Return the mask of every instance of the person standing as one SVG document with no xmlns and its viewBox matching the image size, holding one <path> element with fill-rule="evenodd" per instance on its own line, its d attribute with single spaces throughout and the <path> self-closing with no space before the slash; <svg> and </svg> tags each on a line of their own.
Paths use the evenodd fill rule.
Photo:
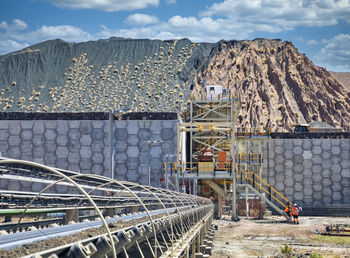
<svg viewBox="0 0 350 258">
<path fill-rule="evenodd" d="M 299 224 L 299 217 L 298 219 L 299 215 L 299 211 L 301 208 L 299 207 L 298 209 L 297 204 L 294 204 L 294 206 L 292 212 L 293 220 L 294 224 Z"/>
</svg>

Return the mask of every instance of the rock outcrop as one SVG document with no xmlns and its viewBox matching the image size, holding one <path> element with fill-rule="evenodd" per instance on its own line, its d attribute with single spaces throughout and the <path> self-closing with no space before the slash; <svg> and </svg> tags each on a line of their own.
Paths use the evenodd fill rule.
<svg viewBox="0 0 350 258">
<path fill-rule="evenodd" d="M 16 52 L 0 56 L 0 111 L 29 111 L 50 112 L 67 111 L 71 112 L 92 111 L 107 111 L 111 109 L 130 108 L 134 111 L 171 111 L 180 112 L 186 110 L 186 104 L 192 94 L 195 99 L 202 96 L 204 78 L 207 84 L 220 84 L 241 97 L 241 109 L 239 113 L 239 126 L 248 127 L 268 126 L 274 129 L 290 127 L 291 123 L 321 121 L 346 129 L 350 129 L 350 93 L 326 69 L 315 66 L 306 56 L 299 53 L 292 43 L 279 40 L 258 39 L 251 41 L 221 41 L 217 43 L 195 43 L 186 39 L 165 41 L 155 40 L 139 40 L 117 38 L 79 43 L 71 43 L 60 40 L 47 41 Z"/>
</svg>

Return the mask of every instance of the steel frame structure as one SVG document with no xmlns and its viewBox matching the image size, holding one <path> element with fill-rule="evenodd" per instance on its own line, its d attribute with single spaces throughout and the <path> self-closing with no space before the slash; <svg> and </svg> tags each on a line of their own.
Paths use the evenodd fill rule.
<svg viewBox="0 0 350 258">
<path fill-rule="evenodd" d="M 2 200 L 2 215 L 10 215 L 12 210 L 21 215 L 18 221 L 10 235 L 0 236 L 0 245 L 8 243 L 7 239 L 20 238 L 22 233 L 32 234 L 28 232 L 16 232 L 21 226 L 21 220 L 30 212 L 49 213 L 53 210 L 64 210 L 66 214 L 66 222 L 77 219 L 80 210 L 93 210 L 98 217 L 99 224 L 104 228 L 106 233 L 89 239 L 84 239 L 79 242 L 39 252 L 36 257 L 48 257 L 54 254 L 58 257 L 102 257 L 106 255 L 111 258 L 121 254 L 125 257 L 129 257 L 130 250 L 138 250 L 136 253 L 137 257 L 176 257 L 181 256 L 189 250 L 184 247 L 188 238 L 184 242 L 184 237 L 194 230 L 200 223 L 206 225 L 201 227 L 200 234 L 204 234 L 209 228 L 212 217 L 213 206 L 210 200 L 201 197 L 189 195 L 150 186 L 145 186 L 130 182 L 114 180 L 106 177 L 93 174 L 81 174 L 70 171 L 54 168 L 28 161 L 9 159 L 0 159 L 0 178 L 41 182 L 44 186 L 40 192 L 0 192 L 0 196 Z M 121 212 L 129 207 L 130 220 L 142 217 L 144 222 L 138 225 L 113 231 L 109 224 L 111 220 L 117 222 L 121 218 L 126 218 Z M 67 186 L 72 194 L 61 195 L 50 191 L 61 185 Z M 191 242 L 195 241 L 199 235 L 195 234 Z M 193 255 L 196 250 L 192 250 Z"/>
</svg>

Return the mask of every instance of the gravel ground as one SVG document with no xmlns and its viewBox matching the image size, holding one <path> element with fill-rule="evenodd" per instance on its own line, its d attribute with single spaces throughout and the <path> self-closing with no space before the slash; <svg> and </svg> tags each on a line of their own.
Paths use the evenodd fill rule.
<svg viewBox="0 0 350 258">
<path fill-rule="evenodd" d="M 350 240 L 346 240 L 347 244 L 335 244 L 322 242 L 315 233 L 316 228 L 323 233 L 325 224 L 349 224 L 350 218 L 311 217 L 301 217 L 300 224 L 298 225 L 282 223 L 259 223 L 258 221 L 241 219 L 238 223 L 232 222 L 228 219 L 216 220 L 212 223 L 219 225 L 219 229 L 215 233 L 213 253 L 212 257 L 216 258 L 223 257 L 282 257 L 281 252 L 281 247 L 287 244 L 291 247 L 291 256 L 300 257 L 308 257 L 312 254 L 318 254 L 324 257 L 350 257 Z M 274 217 L 273 219 L 278 220 L 283 218 Z"/>
</svg>

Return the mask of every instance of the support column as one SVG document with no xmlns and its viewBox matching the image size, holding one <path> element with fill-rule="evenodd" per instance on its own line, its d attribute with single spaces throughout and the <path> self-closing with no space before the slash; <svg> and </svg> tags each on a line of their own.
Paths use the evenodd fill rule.
<svg viewBox="0 0 350 258">
<path fill-rule="evenodd" d="M 248 186 L 245 186 L 245 193 L 246 197 L 245 195 L 246 199 L 245 197 L 246 201 L 246 219 L 248 219 L 249 215 L 249 206 L 248 191 Z"/>
<path fill-rule="evenodd" d="M 196 258 L 195 257 L 196 250 L 195 249 L 196 239 L 195 237 L 192 241 L 191 248 L 192 258 Z"/>
<path fill-rule="evenodd" d="M 79 211 L 76 209 L 69 209 L 71 210 L 66 210 L 65 217 L 65 224 L 68 224 L 70 221 L 79 222 Z"/>
</svg>

